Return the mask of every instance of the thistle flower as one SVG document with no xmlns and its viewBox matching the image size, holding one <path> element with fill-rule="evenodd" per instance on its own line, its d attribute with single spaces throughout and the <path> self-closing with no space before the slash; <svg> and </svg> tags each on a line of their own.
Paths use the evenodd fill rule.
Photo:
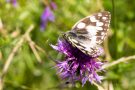
<svg viewBox="0 0 135 90">
<path fill-rule="evenodd" d="M 70 82 L 74 83 L 76 81 L 80 81 L 82 82 L 82 86 L 87 82 L 85 81 L 89 81 L 90 83 L 94 82 L 92 81 L 101 82 L 102 76 L 99 76 L 96 71 L 101 69 L 101 67 L 103 64 L 103 63 L 99 61 L 97 57 L 91 57 L 87 55 L 82 52 L 77 48 L 72 46 L 67 40 L 63 39 L 59 39 L 57 44 L 56 46 L 52 45 L 51 45 L 53 49 L 54 49 L 64 54 L 65 54 L 65 60 L 63 61 L 58 61 L 57 65 L 56 66 L 58 69 L 58 75 L 59 73 L 62 78 L 62 79 L 66 79 Z"/>
</svg>

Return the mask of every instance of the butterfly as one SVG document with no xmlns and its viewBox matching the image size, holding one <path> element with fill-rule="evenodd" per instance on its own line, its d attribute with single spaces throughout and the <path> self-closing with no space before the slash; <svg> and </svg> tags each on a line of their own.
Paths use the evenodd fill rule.
<svg viewBox="0 0 135 90">
<path fill-rule="evenodd" d="M 96 57 L 100 52 L 101 44 L 104 40 L 107 35 L 107 32 L 109 28 L 111 17 L 111 16 L 110 12 L 106 11 L 102 11 L 104 12 L 101 12 L 94 14 L 90 16 L 88 16 L 80 20 L 73 26 L 71 30 L 63 34 L 63 37 L 73 46 L 77 48 L 83 52 L 84 53 L 92 57 Z"/>
</svg>

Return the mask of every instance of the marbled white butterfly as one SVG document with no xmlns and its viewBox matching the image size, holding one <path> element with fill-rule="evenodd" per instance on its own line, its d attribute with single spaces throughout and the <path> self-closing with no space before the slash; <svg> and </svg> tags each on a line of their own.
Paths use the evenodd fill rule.
<svg viewBox="0 0 135 90">
<path fill-rule="evenodd" d="M 100 45 L 103 41 L 105 37 L 106 37 L 110 22 L 111 17 L 110 12 L 104 11 L 105 12 L 100 12 L 84 18 L 79 21 L 72 27 L 71 31 L 69 31 L 65 33 L 63 34 L 65 35 L 63 35 L 65 39 L 75 47 L 82 51 L 84 53 L 93 57 L 95 57 L 100 52 L 99 47 L 100 49 Z"/>
</svg>

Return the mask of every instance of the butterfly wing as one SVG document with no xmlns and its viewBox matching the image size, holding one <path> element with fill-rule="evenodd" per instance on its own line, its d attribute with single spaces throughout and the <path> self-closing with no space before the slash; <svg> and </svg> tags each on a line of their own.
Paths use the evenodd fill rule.
<svg viewBox="0 0 135 90">
<path fill-rule="evenodd" d="M 99 45 L 94 45 L 92 46 L 90 45 L 91 41 L 89 40 L 90 39 L 85 36 L 80 36 L 76 34 L 73 32 L 66 32 L 64 35 L 64 39 L 65 37 L 67 41 L 71 44 L 73 44 L 71 45 L 77 48 L 83 52 L 84 53 L 91 56 L 91 57 L 95 57 L 99 55 L 101 55 L 101 53 L 100 49 L 101 49 Z"/>
<path fill-rule="evenodd" d="M 91 41 L 91 43 L 100 44 L 102 43 L 104 39 L 107 34 L 107 31 L 109 27 L 110 21 L 111 15 L 110 17 L 110 12 L 105 11 L 103 12 L 97 13 L 90 16 L 84 18 L 79 21 L 73 26 L 71 31 L 79 35 L 87 36 Z"/>
<path fill-rule="evenodd" d="M 107 35 L 107 31 L 109 27 L 110 21 L 110 13 L 106 11 L 104 12 L 97 13 L 80 20 L 81 21 L 79 21 L 73 26 L 71 31 L 66 33 L 65 36 L 68 41 L 74 46 L 81 50 L 82 52 L 87 54 L 91 56 L 99 55 L 97 54 L 100 53 L 99 48 L 101 46 L 99 46 L 103 41 L 106 35 Z"/>
</svg>

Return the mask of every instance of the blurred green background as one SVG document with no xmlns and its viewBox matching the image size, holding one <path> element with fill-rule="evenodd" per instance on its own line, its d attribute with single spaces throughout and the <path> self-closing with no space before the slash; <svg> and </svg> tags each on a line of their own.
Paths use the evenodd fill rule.
<svg viewBox="0 0 135 90">
<path fill-rule="evenodd" d="M 0 0 L 0 76 L 6 61 L 11 53 L 13 48 L 15 47 L 17 43 L 28 29 L 30 25 L 34 25 L 34 28 L 32 32 L 30 32 L 30 36 L 33 42 L 43 50 L 36 49 L 37 55 L 41 58 L 41 62 L 38 61 L 29 44 L 30 43 L 24 40 L 21 47 L 17 51 L 14 57 L 4 78 L 3 90 L 98 90 L 94 85 L 92 85 L 88 82 L 82 88 L 80 82 L 76 82 L 76 87 L 71 87 L 71 85 L 65 85 L 63 80 L 58 76 L 55 68 L 53 68 L 55 64 L 52 59 L 59 59 L 63 57 L 50 47 L 50 44 L 56 44 L 58 38 L 60 34 L 69 30 L 70 30 L 73 25 L 79 20 L 93 13 L 98 12 L 105 10 L 111 12 L 112 17 L 110 30 L 108 36 L 108 47 L 105 48 L 109 50 L 111 57 L 108 57 L 108 63 L 122 57 L 133 55 L 135 54 L 135 0 L 55 0 L 53 1 L 57 6 L 56 10 L 51 9 L 54 14 L 55 18 L 55 22 L 48 22 L 45 29 L 42 32 L 40 29 L 41 20 L 41 16 L 44 10 L 52 1 L 53 0 L 17 0 L 17 6 L 14 7 L 13 0 L 5 1 L 7 0 Z M 103 73 L 106 78 L 101 84 L 106 87 L 110 84 L 116 90 L 135 90 L 135 61 L 131 61 L 127 63 L 121 63 L 108 69 Z M 110 88 L 105 90 L 111 90 Z"/>
</svg>

